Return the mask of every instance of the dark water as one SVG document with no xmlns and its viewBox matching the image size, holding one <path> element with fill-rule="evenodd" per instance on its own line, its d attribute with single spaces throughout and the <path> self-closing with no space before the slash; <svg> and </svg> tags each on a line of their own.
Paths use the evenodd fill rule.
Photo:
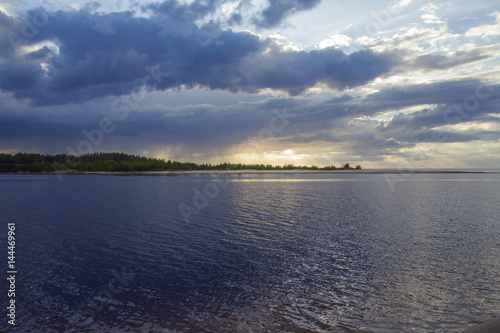
<svg viewBox="0 0 500 333">
<path fill-rule="evenodd" d="M 16 269 L 17 332 L 196 332 L 455 332 L 471 321 L 500 313 L 500 174 L 431 174 L 409 175 L 388 181 L 385 175 L 259 175 L 222 176 L 217 182 L 209 175 L 139 177 L 133 176 L 64 176 L 61 183 L 54 175 L 0 175 L 1 234 L 6 235 L 8 222 L 16 222 Z M 7 332 L 7 284 L 2 282 L 0 329 Z M 7 266 L 7 238 L 2 236 L 0 244 L 5 254 L 3 268 Z"/>
</svg>

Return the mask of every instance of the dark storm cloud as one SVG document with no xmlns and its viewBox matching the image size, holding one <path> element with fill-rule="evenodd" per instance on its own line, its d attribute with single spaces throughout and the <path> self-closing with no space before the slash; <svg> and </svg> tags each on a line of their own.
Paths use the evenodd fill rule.
<svg viewBox="0 0 500 333">
<path fill-rule="evenodd" d="M 275 27 L 282 23 L 283 20 L 290 15 L 296 12 L 304 11 L 309 10 L 313 8 L 319 4 L 322 0 L 269 0 L 269 5 L 263 11 L 260 18 L 256 18 L 256 25 L 266 28 Z"/>
<path fill-rule="evenodd" d="M 216 23 L 210 22 L 201 26 L 195 24 L 196 20 L 213 11 L 219 1 L 198 2 L 188 5 L 181 4 L 176 1 L 167 1 L 149 8 L 157 9 L 149 19 L 135 17 L 129 12 L 105 14 L 95 14 L 87 10 L 52 13 L 47 19 L 47 24 L 38 28 L 33 37 L 22 39 L 18 46 L 23 46 L 51 42 L 59 47 L 49 46 L 27 54 L 10 52 L 3 57 L 4 62 L 0 72 L 0 90 L 11 92 L 15 98 L 30 98 L 34 105 L 64 104 L 71 102 L 80 102 L 103 96 L 128 94 L 135 86 L 145 84 L 151 89 L 204 86 L 209 88 L 253 93 L 266 88 L 283 90 L 292 95 L 298 95 L 321 81 L 339 90 L 364 84 L 381 75 L 388 73 L 398 60 L 388 54 L 380 54 L 367 50 L 349 54 L 333 48 L 309 51 L 286 51 L 274 39 L 262 39 L 247 31 L 222 30 Z M 4 31 L 21 33 L 23 23 L 3 16 L 0 22 Z M 153 67 L 163 74 L 161 82 L 157 82 L 147 77 Z M 293 2 L 290 8 L 309 8 L 313 4 L 308 2 Z M 272 1 L 271 6 L 279 6 Z M 34 16 L 35 10 L 28 15 Z"/>
<path fill-rule="evenodd" d="M 438 82 L 426 84 L 418 84 L 388 88 L 367 96 L 363 101 L 378 109 L 383 109 L 387 110 L 401 108 L 409 106 L 425 104 L 443 104 L 452 105 L 456 103 L 463 104 L 465 97 L 479 95 L 482 102 L 488 104 L 498 100 L 499 96 L 499 85 L 492 85 L 477 79 L 464 79 L 458 80 Z"/>
<path fill-rule="evenodd" d="M 438 55 L 429 54 L 416 57 L 414 60 L 408 63 L 408 68 L 414 69 L 433 70 L 441 70 L 456 67 L 460 65 L 469 63 L 485 59 L 492 56 L 483 51 L 485 50 L 472 50 L 470 51 L 465 51 L 457 52 L 450 56 Z"/>
<path fill-rule="evenodd" d="M 58 139 L 62 140 L 71 138 L 77 133 L 81 131 L 80 125 L 58 124 L 30 115 L 28 116 L 4 117 L 0 117 L 0 140 L 15 139 Z"/>
<path fill-rule="evenodd" d="M 24 60 L 9 60 L 4 63 L 0 72 L 0 89 L 7 91 L 20 91 L 32 88 L 36 83 L 43 72 L 42 68 L 37 64 L 31 61 L 22 59 Z"/>
<path fill-rule="evenodd" d="M 195 1 L 190 4 L 181 4 L 175 0 L 169 0 L 161 3 L 150 4 L 145 9 L 156 13 L 160 13 L 172 20 L 182 24 L 185 22 L 192 22 L 213 13 L 223 5 L 228 2 L 233 3 L 233 0 L 199 0 Z M 254 14 L 253 21 L 258 27 L 265 28 L 272 28 L 278 26 L 288 17 L 296 13 L 313 9 L 322 1 L 320 0 L 269 0 L 268 6 Z M 243 0 L 238 3 L 236 12 L 229 18 L 229 23 L 241 23 L 242 19 L 242 13 L 246 7 L 252 7 L 251 1 Z"/>
<path fill-rule="evenodd" d="M 8 17 L 0 13 L 0 27 L 4 37 L 0 43 L 9 50 L 2 53 L 2 64 L 0 68 L 0 90 L 13 93 L 14 98 L 29 98 L 33 105 L 47 105 L 85 102 L 97 97 L 127 95 L 135 86 L 146 85 L 151 90 L 163 90 L 185 86 L 189 88 L 199 86 L 236 92 L 240 91 L 254 93 L 266 88 L 285 91 L 292 96 L 298 95 L 317 84 L 322 83 L 339 90 L 356 87 L 367 83 L 378 77 L 391 74 L 406 66 L 402 60 L 406 55 L 399 52 L 376 53 L 370 50 L 364 50 L 348 54 L 334 48 L 306 51 L 285 50 L 278 41 L 269 38 L 263 39 L 247 31 L 224 30 L 214 20 L 200 26 L 196 21 L 214 12 L 226 0 L 196 1 L 190 4 L 182 4 L 175 0 L 171 0 L 149 6 L 144 9 L 152 15 L 148 18 L 137 18 L 130 12 L 100 14 L 92 12 L 87 8 L 79 11 L 46 13 L 46 24 L 39 26 L 29 38 L 22 37 L 26 22 Z M 473 51 L 448 57 L 440 56 L 423 56 L 413 59 L 412 66 L 428 70 L 442 66 L 449 67 L 484 58 L 480 51 Z M 268 8 L 264 10 L 262 18 L 271 22 L 279 22 L 278 11 L 284 15 L 312 8 L 318 1 L 271 1 Z M 45 47 L 27 54 L 19 53 L 23 46 L 39 44 L 46 43 Z M 150 75 L 153 69 L 161 73 L 161 81 L 155 81 Z M 25 15 L 32 18 L 41 12 L 34 10 Z M 15 47 L 7 47 L 14 40 Z M 13 34 L 21 38 L 13 39 Z"/>
<path fill-rule="evenodd" d="M 15 56 L 15 50 L 13 46 L 12 47 L 12 42 L 16 43 L 20 40 L 23 41 L 27 40 L 22 36 L 22 21 L 9 16 L 0 11 L 0 58 L 10 58 Z"/>
<path fill-rule="evenodd" d="M 156 135 L 160 136 L 164 142 L 197 146 L 204 145 L 209 141 L 216 142 L 218 146 L 232 145 L 238 141 L 247 139 L 256 136 L 262 128 L 269 127 L 269 120 L 275 116 L 274 110 L 291 116 L 294 109 L 300 109 L 306 106 L 302 103 L 288 98 L 272 98 L 256 102 L 246 102 L 224 107 L 212 105 L 202 105 L 186 106 L 178 108 L 168 108 L 162 111 L 153 109 L 146 113 L 142 112 L 131 114 L 126 122 L 121 123 L 116 133 L 124 137 L 133 136 L 139 132 L 143 133 L 157 131 Z"/>
<path fill-rule="evenodd" d="M 370 51 L 361 51 L 348 55 L 339 50 L 329 49 L 314 51 L 293 51 L 285 52 L 268 40 L 264 43 L 271 49 L 264 53 L 255 53 L 251 56 L 241 56 L 239 60 L 233 63 L 222 61 L 227 55 L 223 56 L 218 47 L 215 49 L 215 57 L 210 56 L 214 51 L 200 53 L 200 58 L 189 67 L 188 72 L 194 80 L 193 84 L 201 84 L 213 89 L 222 89 L 234 91 L 256 92 L 260 89 L 267 88 L 285 90 L 292 96 L 299 95 L 319 82 L 326 83 L 331 87 L 340 90 L 364 84 L 389 71 L 391 67 L 390 63 L 384 55 L 376 54 Z M 229 42 L 227 49 L 231 49 Z M 232 55 L 233 59 L 239 55 Z"/>
<path fill-rule="evenodd" d="M 14 110 L 0 115 L 0 143 L 16 142 L 18 149 L 30 150 L 34 143 L 53 143 L 53 147 L 46 148 L 53 152 L 68 152 L 66 147 L 76 150 L 81 141 L 89 141 L 84 132 L 91 132 L 98 128 L 100 121 L 105 118 L 111 119 L 113 128 L 111 133 L 103 135 L 102 144 L 92 146 L 93 151 L 123 150 L 124 144 L 129 152 L 133 146 L 145 150 L 174 145 L 181 147 L 184 152 L 209 151 L 216 149 L 225 149 L 232 145 L 257 137 L 262 128 L 268 128 L 270 120 L 276 115 L 273 111 L 287 112 L 283 108 L 296 109 L 305 107 L 304 103 L 287 98 L 273 98 L 255 102 L 244 102 L 224 107 L 212 105 L 198 105 L 179 107 L 160 107 L 150 106 L 146 109 L 138 108 L 123 120 L 112 112 L 104 113 L 96 112 L 79 121 L 74 120 L 70 113 L 65 117 L 57 118 L 45 116 L 52 107 L 43 107 L 22 109 Z M 67 109 L 69 106 L 58 106 L 57 109 Z M 118 142 L 119 146 L 113 146 L 113 142 Z M 281 121 L 275 126 L 282 126 Z M 92 108 L 92 103 L 86 107 Z M 0 150 L 5 147 L 0 144 Z M 52 114 L 58 114 L 57 110 Z"/>
</svg>

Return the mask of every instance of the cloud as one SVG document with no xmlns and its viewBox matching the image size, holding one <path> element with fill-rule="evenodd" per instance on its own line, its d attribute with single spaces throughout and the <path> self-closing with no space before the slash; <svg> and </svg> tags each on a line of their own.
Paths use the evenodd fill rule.
<svg viewBox="0 0 500 333">
<path fill-rule="evenodd" d="M 387 88 L 362 98 L 338 98 L 308 106 L 295 113 L 294 120 L 282 135 L 283 142 L 292 142 L 297 145 L 320 142 L 324 145 L 335 144 L 348 145 L 349 151 L 359 153 L 366 158 L 370 156 L 376 159 L 383 155 L 396 154 L 403 148 L 412 147 L 420 143 L 441 143 L 491 141 L 500 140 L 500 133 L 495 130 L 500 122 L 500 118 L 494 116 L 498 111 L 500 85 L 484 83 L 478 80 L 469 79 L 457 81 L 426 84 L 415 84 L 401 87 Z"/>
<path fill-rule="evenodd" d="M 255 19 L 256 24 L 261 27 L 268 28 L 275 27 L 282 23 L 283 20 L 294 13 L 309 10 L 317 6 L 322 0 L 269 0 L 269 5 L 262 12 L 261 17 Z"/>
<path fill-rule="evenodd" d="M 421 15 L 421 19 L 425 22 L 423 23 L 432 24 L 443 24 L 447 23 L 437 16 L 437 11 L 439 10 L 439 6 L 435 4 L 431 3 L 429 3 L 425 5 L 420 7 L 419 11 L 421 11 L 425 13 Z"/>
<path fill-rule="evenodd" d="M 324 84 L 333 89 L 344 90 L 363 85 L 379 77 L 413 69 L 426 70 L 442 70 L 491 57 L 492 51 L 486 48 L 457 52 L 451 55 L 433 54 L 413 55 L 409 51 L 388 48 L 378 52 L 367 49 L 347 54 L 335 47 L 307 50 L 290 49 L 279 39 L 261 37 L 248 31 L 237 31 L 222 28 L 217 22 L 211 21 L 199 23 L 201 19 L 217 10 L 226 0 L 195 1 L 189 4 L 170 0 L 144 7 L 150 17 L 135 17 L 133 12 L 97 13 L 85 8 L 78 11 L 58 11 L 47 16 L 47 24 L 39 27 L 31 38 L 25 38 L 15 53 L 12 47 L 1 55 L 3 64 L 0 68 L 0 89 L 20 99 L 27 98 L 35 105 L 59 105 L 69 103 L 81 103 L 98 97 L 127 95 L 136 87 L 145 85 L 148 90 L 163 90 L 184 87 L 192 88 L 198 86 L 235 92 L 256 93 L 266 89 L 283 91 L 292 96 L 300 95 L 318 84 Z M 271 1 L 261 19 L 276 23 L 283 17 L 272 14 L 280 8 L 283 15 L 314 7 L 319 1 L 295 1 L 290 2 Z M 0 26 L 3 32 L 23 32 L 23 23 L 0 13 Z M 161 83 L 147 77 L 153 68 L 162 74 Z M 34 16 L 36 11 L 30 11 L 27 16 Z M 342 41 L 349 41 L 344 35 Z"/>
<path fill-rule="evenodd" d="M 154 6 L 159 12 L 148 19 L 135 17 L 129 12 L 102 14 L 92 13 L 86 10 L 53 13 L 48 23 L 23 45 L 24 49 L 36 49 L 28 53 L 12 53 L 3 58 L 6 65 L 0 71 L 0 89 L 12 93 L 15 98 L 29 98 L 34 105 L 64 104 L 71 102 L 80 103 L 97 97 L 128 94 L 135 86 L 146 85 L 151 89 L 163 90 L 172 88 L 201 86 L 232 91 L 257 92 L 263 89 L 282 90 L 292 95 L 298 95 L 320 82 L 340 90 L 364 84 L 390 71 L 392 57 L 367 50 L 359 51 L 348 55 L 339 50 L 331 48 L 309 51 L 291 50 L 283 47 L 279 40 L 260 37 L 247 31 L 222 30 L 217 24 L 209 23 L 199 26 L 194 21 L 204 14 L 213 10 L 217 1 L 212 1 L 203 6 L 196 2 L 188 6 L 174 1 L 168 1 Z M 164 75 L 161 83 L 146 79 L 149 69 L 155 67 Z M 37 49 L 35 45 L 53 43 L 56 50 Z M 21 31 L 20 23 L 9 20 L 4 23 L 5 28 L 18 24 L 14 30 Z M 313 5 L 308 2 L 300 3 L 300 8 L 308 8 Z M 181 30 L 177 24 L 180 19 L 184 23 Z"/>
<path fill-rule="evenodd" d="M 103 117 L 111 118 L 116 129 L 104 137 L 103 144 L 92 148 L 96 151 L 123 150 L 124 145 L 130 153 L 140 153 L 146 150 L 163 157 L 202 162 L 221 162 L 237 148 L 237 153 L 264 154 L 291 149 L 297 152 L 306 147 L 327 147 L 330 152 L 342 151 L 352 155 L 362 156 L 365 161 L 380 161 L 392 156 L 401 156 L 404 151 L 422 143 L 449 143 L 493 142 L 500 138 L 494 124 L 499 124 L 498 109 L 500 85 L 490 85 L 471 79 L 458 81 L 417 84 L 383 89 L 368 96 L 345 95 L 321 101 L 305 98 L 287 98 L 261 97 L 258 101 L 232 102 L 224 106 L 199 102 L 192 105 L 167 105 L 147 103 L 137 108 L 125 119 L 93 101 L 83 106 L 71 105 L 55 107 L 51 106 L 23 109 L 22 105 L 10 105 L 11 112 L 0 116 L 1 149 L 12 148 L 11 142 L 16 142 L 20 150 L 31 150 L 34 143 L 50 152 L 66 152 L 66 146 L 76 149 L 80 141 L 87 139 L 81 131 L 96 128 Z M 268 128 L 275 111 L 284 111 L 289 116 L 287 125 L 281 130 L 258 139 L 262 129 Z M 475 96 L 478 91 L 478 107 L 469 102 L 469 110 L 464 107 L 465 100 L 471 101 L 467 96 Z M 320 159 L 320 154 L 308 163 L 325 165 L 333 162 Z M 88 113 L 83 117 L 81 110 L 103 110 Z M 103 99 L 102 106 L 109 106 L 109 99 Z M 336 161 L 337 156 L 329 156 L 330 161 Z M 67 113 L 64 117 L 58 116 L 63 110 Z M 73 114 L 80 114 L 79 119 L 74 120 Z M 281 122 L 274 125 L 281 127 Z"/>
<path fill-rule="evenodd" d="M 396 13 L 400 11 L 405 7 L 406 7 L 411 4 L 411 2 L 414 0 L 401 0 L 399 1 L 394 3 L 394 1 L 390 7 L 391 11 Z"/>
<path fill-rule="evenodd" d="M 0 72 L 0 89 L 7 91 L 16 91 L 29 89 L 35 86 L 40 76 L 43 75 L 43 71 L 40 65 L 34 62 L 19 60 L 15 61 L 11 60 L 3 63 L 3 68 Z"/>
<path fill-rule="evenodd" d="M 458 80 L 438 82 L 426 84 L 412 84 L 400 87 L 387 88 L 373 94 L 366 96 L 363 101 L 379 108 L 388 110 L 409 107 L 407 106 L 434 104 L 452 104 L 457 103 L 462 104 L 465 98 L 470 95 L 475 96 L 476 90 L 480 96 L 484 95 L 484 99 L 490 102 L 499 99 L 497 84 L 484 83 L 477 79 L 464 79 Z"/>
<path fill-rule="evenodd" d="M 170 28 L 180 28 L 184 27 L 186 23 L 189 24 L 206 16 L 216 11 L 219 6 L 222 6 L 230 0 L 196 0 L 188 4 L 182 3 L 176 0 L 168 0 L 160 3 L 155 3 L 147 5 L 145 9 L 156 15 L 161 15 Z"/>
<path fill-rule="evenodd" d="M 500 12 L 497 11 L 489 15 L 495 17 L 495 23 L 493 24 L 487 24 L 476 27 L 474 27 L 468 30 L 465 34 L 467 36 L 473 37 L 477 37 L 479 36 L 485 38 L 492 36 L 496 36 L 500 35 Z"/>
<path fill-rule="evenodd" d="M 321 49 L 331 47 L 349 47 L 351 44 L 353 40 L 349 36 L 341 34 L 335 34 L 320 42 L 317 46 L 317 48 Z"/>
<path fill-rule="evenodd" d="M 498 120 L 490 115 L 498 113 L 497 106 L 500 100 L 499 85 L 486 85 L 477 80 L 461 80 L 463 81 L 443 82 L 431 84 L 415 85 L 403 88 L 387 89 L 367 97 L 365 101 L 372 104 L 374 108 L 381 110 L 403 110 L 408 107 L 422 105 L 422 109 L 407 113 L 397 113 L 387 122 L 382 122 L 377 128 L 380 137 L 393 139 L 399 142 L 467 142 L 481 140 L 499 140 L 498 131 L 495 136 L 490 129 L 485 130 L 478 126 L 474 128 L 468 127 L 469 131 L 450 130 L 450 126 L 469 124 L 489 124 Z M 425 106 L 425 102 L 434 105 L 430 108 Z"/>
<path fill-rule="evenodd" d="M 321 0 L 269 0 L 267 6 L 263 7 L 257 6 L 252 1 L 244 0 L 196 0 L 188 4 L 182 3 L 176 0 L 162 1 L 164 2 L 150 4 L 144 7 L 149 12 L 156 15 L 160 14 L 167 18 L 169 22 L 168 25 L 172 28 L 183 26 L 185 22 L 191 22 L 200 21 L 208 17 L 213 18 L 219 14 L 216 20 L 222 18 L 226 20 L 229 25 L 236 24 L 241 24 L 244 16 L 249 18 L 258 28 L 273 28 L 279 26 L 288 17 L 303 11 L 311 10 L 321 3 Z"/>
<path fill-rule="evenodd" d="M 428 54 L 417 56 L 413 56 L 407 57 L 408 61 L 402 65 L 408 70 L 422 69 L 423 70 L 443 70 L 478 61 L 491 58 L 493 49 L 489 47 L 479 48 L 467 51 L 457 51 L 450 55 Z"/>
</svg>

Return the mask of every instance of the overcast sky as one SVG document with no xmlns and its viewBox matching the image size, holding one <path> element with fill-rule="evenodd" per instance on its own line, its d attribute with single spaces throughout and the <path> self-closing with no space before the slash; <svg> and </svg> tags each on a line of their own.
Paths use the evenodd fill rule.
<svg viewBox="0 0 500 333">
<path fill-rule="evenodd" d="M 360 164 L 366 168 L 497 168 L 500 164 L 500 10 L 497 1 L 449 1 L 237 0 L 145 1 L 127 0 L 92 2 L 80 1 L 0 1 L 0 152 L 77 153 L 116 151 L 183 161 L 318 165 Z"/>
</svg>

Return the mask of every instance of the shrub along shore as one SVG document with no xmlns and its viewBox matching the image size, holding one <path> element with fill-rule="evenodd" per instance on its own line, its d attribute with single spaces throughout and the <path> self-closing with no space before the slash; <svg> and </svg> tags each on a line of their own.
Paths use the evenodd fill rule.
<svg viewBox="0 0 500 333">
<path fill-rule="evenodd" d="M 187 162 L 182 162 L 132 155 L 114 152 L 113 153 L 101 152 L 77 156 L 66 154 L 48 155 L 33 153 L 18 153 L 14 155 L 2 153 L 0 153 L 0 173 L 42 173 L 65 172 L 133 172 L 156 171 L 188 171 L 231 170 L 362 170 L 361 166 L 352 167 L 347 163 L 340 167 L 332 166 L 321 167 L 315 166 L 297 166 L 293 164 L 275 165 L 231 163 L 207 164 L 199 164 Z"/>
</svg>

